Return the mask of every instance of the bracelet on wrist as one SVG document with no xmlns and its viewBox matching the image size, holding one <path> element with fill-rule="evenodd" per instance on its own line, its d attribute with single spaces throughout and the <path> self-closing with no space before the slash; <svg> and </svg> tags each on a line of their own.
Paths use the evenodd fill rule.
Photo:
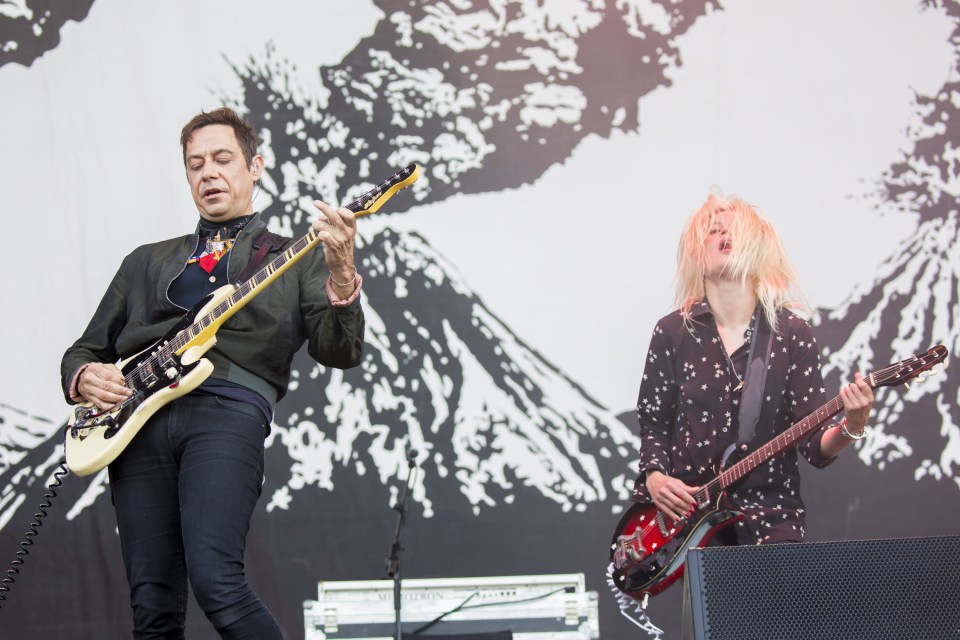
<svg viewBox="0 0 960 640">
<path fill-rule="evenodd" d="M 330 279 L 333 284 L 343 287 L 348 286 L 351 284 L 356 284 L 359 273 L 354 265 L 354 274 L 352 278 L 348 282 L 344 283 L 338 282 L 333 276 L 332 271 L 330 274 Z"/>
<path fill-rule="evenodd" d="M 854 434 L 849 431 L 847 427 L 847 421 L 845 417 L 841 422 L 839 426 L 839 430 L 840 434 L 848 439 L 856 441 L 862 439 L 867 435 L 867 430 L 865 425 L 859 434 Z"/>
</svg>

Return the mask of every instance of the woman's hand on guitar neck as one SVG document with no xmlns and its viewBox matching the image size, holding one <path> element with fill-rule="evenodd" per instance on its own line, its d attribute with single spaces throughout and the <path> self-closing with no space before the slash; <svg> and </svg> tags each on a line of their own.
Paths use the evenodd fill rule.
<svg viewBox="0 0 960 640">
<path fill-rule="evenodd" d="M 108 410 L 131 395 L 131 391 L 125 384 L 125 379 L 121 371 L 116 365 L 107 363 L 90 363 L 84 367 L 80 374 L 76 389 L 83 398 L 101 410 Z"/>
<path fill-rule="evenodd" d="M 667 475 L 657 470 L 647 470 L 645 480 L 646 486 L 656 506 L 675 521 L 688 514 L 695 508 L 696 504 L 693 494 L 697 492 L 700 488 L 687 485 L 678 479 Z"/>
<path fill-rule="evenodd" d="M 849 430 L 853 433 L 858 434 L 863 433 L 869 418 L 874 400 L 874 395 L 871 387 L 867 380 L 860 372 L 855 372 L 855 381 L 841 388 L 840 395 L 843 405 L 845 417 L 848 422 Z"/>
</svg>

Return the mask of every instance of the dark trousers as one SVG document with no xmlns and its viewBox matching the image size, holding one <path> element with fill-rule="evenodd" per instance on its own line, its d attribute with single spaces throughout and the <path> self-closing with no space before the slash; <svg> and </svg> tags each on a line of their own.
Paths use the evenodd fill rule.
<svg viewBox="0 0 960 640">
<path fill-rule="evenodd" d="M 262 414 L 251 404 L 194 392 L 159 409 L 108 469 L 130 593 L 135 639 L 184 639 L 188 580 L 197 601 L 222 638 L 269 640 L 283 638 L 276 621 L 247 584 L 243 558 L 249 523 L 262 488 L 265 426 Z"/>
</svg>

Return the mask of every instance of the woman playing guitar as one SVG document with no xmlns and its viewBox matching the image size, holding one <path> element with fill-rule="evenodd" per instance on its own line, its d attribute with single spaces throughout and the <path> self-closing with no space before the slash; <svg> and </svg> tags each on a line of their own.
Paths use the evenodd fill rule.
<svg viewBox="0 0 960 640">
<path fill-rule="evenodd" d="M 800 495 L 798 459 L 801 455 L 816 467 L 826 467 L 846 445 L 864 435 L 874 398 L 870 382 L 858 372 L 854 381 L 842 388 L 838 397 L 844 418 L 824 420 L 834 414 L 825 414 L 800 439 L 753 466 L 733 483 L 706 490 L 718 472 L 789 430 L 793 424 L 826 402 L 817 346 L 810 325 L 790 310 L 799 306 L 795 272 L 772 225 L 744 200 L 711 195 L 688 222 L 679 244 L 675 311 L 660 319 L 653 332 L 640 389 L 638 407 L 641 441 L 639 472 L 632 500 L 649 506 L 645 515 L 627 514 L 612 548 L 616 585 L 631 595 L 660 592 L 681 576 L 685 550 L 690 546 L 702 546 L 722 529 L 727 543 L 799 542 L 803 539 L 805 507 Z M 737 510 L 725 508 L 720 487 Z"/>
</svg>

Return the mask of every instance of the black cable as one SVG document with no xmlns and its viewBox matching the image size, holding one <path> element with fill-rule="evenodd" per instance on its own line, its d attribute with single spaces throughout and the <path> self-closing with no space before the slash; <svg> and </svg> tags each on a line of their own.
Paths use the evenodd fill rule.
<svg viewBox="0 0 960 640">
<path fill-rule="evenodd" d="M 53 481 L 47 487 L 48 491 L 43 495 L 43 501 L 39 507 L 39 512 L 34 514 L 34 519 L 29 526 L 29 530 L 25 534 L 25 538 L 19 545 L 19 550 L 16 554 L 16 558 L 10 563 L 10 568 L 6 571 L 6 575 L 0 583 L 0 608 L 2 608 L 2 602 L 6 600 L 3 592 L 9 592 L 16 576 L 19 572 L 18 566 L 25 564 L 23 558 L 29 554 L 28 547 L 33 545 L 33 538 L 38 535 L 38 530 L 43 524 L 41 519 L 47 516 L 46 509 L 52 506 L 51 499 L 57 497 L 56 487 L 62 486 L 62 477 L 68 475 L 69 471 L 66 465 L 66 459 L 62 458 L 59 464 L 59 470 L 54 472 Z"/>
<path fill-rule="evenodd" d="M 415 630 L 413 633 L 416 634 L 429 628 L 441 621 L 444 618 L 458 611 L 477 608 L 515 604 L 539 600 L 546 598 L 558 592 L 566 591 L 568 587 L 561 587 L 540 595 L 516 600 L 489 602 L 466 606 L 470 600 L 479 595 L 479 591 L 472 594 L 458 606 L 451 610 L 446 612 Z"/>
</svg>

